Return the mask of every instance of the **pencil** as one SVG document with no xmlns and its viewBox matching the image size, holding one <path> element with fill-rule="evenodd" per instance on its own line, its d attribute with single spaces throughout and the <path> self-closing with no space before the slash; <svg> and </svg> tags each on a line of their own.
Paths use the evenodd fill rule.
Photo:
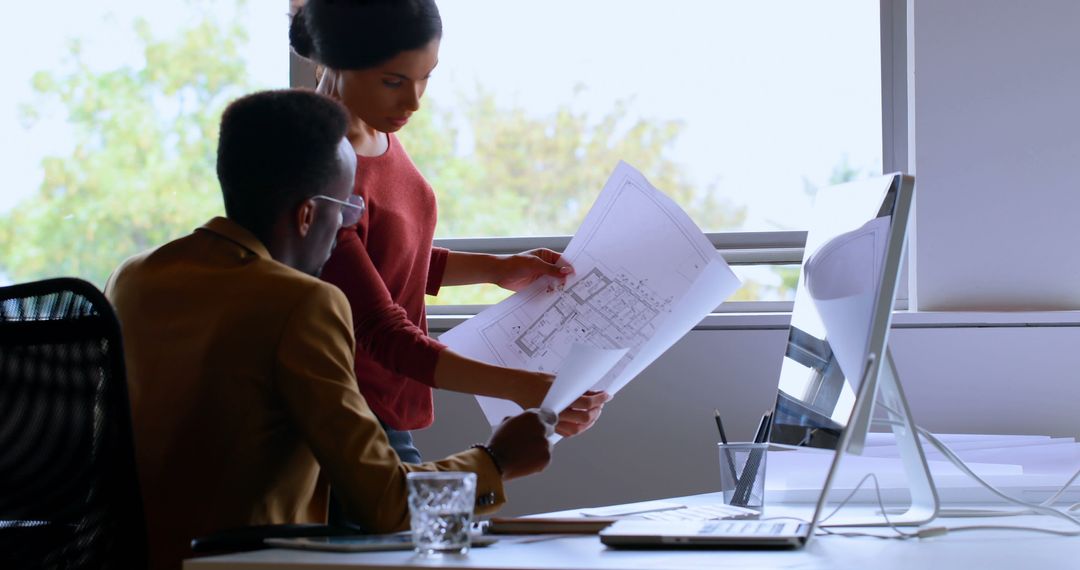
<svg viewBox="0 0 1080 570">
<path fill-rule="evenodd" d="M 726 445 L 728 442 L 724 428 L 722 422 L 720 413 L 718 409 L 715 409 L 715 421 L 719 432 L 720 438 L 722 443 Z"/>
</svg>

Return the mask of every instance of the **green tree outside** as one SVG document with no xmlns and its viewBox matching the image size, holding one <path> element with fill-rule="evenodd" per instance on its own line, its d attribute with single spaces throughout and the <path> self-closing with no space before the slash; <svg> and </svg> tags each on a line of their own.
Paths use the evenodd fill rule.
<svg viewBox="0 0 1080 570">
<path fill-rule="evenodd" d="M 481 90 L 475 95 L 457 102 L 473 140 L 471 154 L 462 151 L 455 115 L 437 102 L 425 101 L 426 109 L 399 135 L 411 156 L 434 187 L 439 199 L 440 217 L 437 235 L 445 237 L 531 235 L 566 235 L 576 231 L 619 159 L 630 163 L 689 212 L 699 225 L 715 228 L 738 228 L 745 216 L 745 210 L 716 200 L 713 193 L 696 191 L 682 167 L 670 158 L 670 150 L 684 127 L 677 121 L 629 120 L 625 102 L 617 102 L 609 112 L 598 118 L 573 109 L 570 102 L 561 104 L 551 115 L 535 117 L 519 106 L 501 107 L 493 94 Z"/>
<path fill-rule="evenodd" d="M 134 24 L 145 66 L 122 66 L 106 71 L 94 71 L 85 59 L 79 39 L 70 41 L 67 60 L 58 70 L 37 72 L 31 79 L 37 100 L 23 109 L 24 120 L 32 126 L 41 112 L 51 104 L 60 103 L 72 128 L 75 148 L 69 156 L 48 156 L 41 161 L 45 177 L 36 195 L 19 204 L 0 218 L 0 270 L 15 282 L 60 275 L 80 276 L 102 287 L 110 273 L 126 257 L 178 237 L 223 210 L 214 170 L 218 120 L 228 101 L 250 89 L 240 49 L 247 37 L 237 21 L 221 23 L 206 14 L 199 23 L 167 40 L 153 38 L 146 20 L 136 20 Z"/>
<path fill-rule="evenodd" d="M 125 258 L 185 234 L 223 210 L 214 169 L 218 121 L 227 102 L 253 89 L 240 51 L 247 39 L 241 24 L 245 0 L 238 0 L 237 19 L 221 22 L 207 11 L 196 24 L 164 39 L 154 37 L 144 19 L 133 23 L 145 64 L 96 71 L 85 60 L 79 39 L 70 42 L 67 60 L 55 70 L 38 72 L 32 79 L 36 98 L 22 110 L 29 125 L 51 106 L 60 105 L 72 129 L 75 149 L 68 155 L 43 158 L 44 180 L 36 194 L 0 217 L 0 273 L 17 282 L 59 275 L 76 275 L 102 287 L 111 271 Z M 572 94 L 548 116 L 537 116 L 518 106 L 501 106 L 494 95 L 479 87 L 474 94 L 451 103 L 425 99 L 425 108 L 400 135 L 415 162 L 436 189 L 440 207 L 439 237 L 572 234 L 582 221 L 618 159 L 627 160 L 673 198 L 704 228 L 735 228 L 743 222 L 745 210 L 718 199 L 712 188 L 694 188 L 682 167 L 669 154 L 683 127 L 679 122 L 631 118 L 624 101 L 597 117 L 574 109 Z M 493 286 L 446 289 L 434 302 L 476 304 L 497 301 L 508 294 Z M 750 282 L 735 297 L 754 300 L 765 291 L 760 284 Z"/>
<path fill-rule="evenodd" d="M 426 109 L 399 135 L 414 161 L 436 189 L 440 209 L 437 235 L 447 237 L 534 235 L 571 235 L 577 230 L 618 160 L 624 160 L 643 172 L 650 181 L 680 204 L 699 225 L 714 228 L 738 228 L 745 216 L 745 210 L 717 200 L 714 193 L 697 191 L 680 166 L 668 156 L 683 126 L 675 121 L 630 120 L 625 102 L 618 102 L 609 112 L 598 118 L 573 109 L 572 102 L 561 104 L 551 115 L 536 117 L 519 106 L 501 107 L 493 94 L 480 90 L 473 96 L 458 102 L 457 108 L 465 109 L 466 130 L 472 135 L 471 153 L 463 151 L 455 115 L 435 102 L 425 101 Z M 447 288 L 427 300 L 433 304 L 480 304 L 497 302 L 510 294 L 494 285 Z"/>
</svg>

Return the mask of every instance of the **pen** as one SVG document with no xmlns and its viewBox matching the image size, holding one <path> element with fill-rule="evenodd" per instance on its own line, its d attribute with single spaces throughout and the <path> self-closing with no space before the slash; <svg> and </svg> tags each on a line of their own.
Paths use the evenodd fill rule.
<svg viewBox="0 0 1080 570">
<path fill-rule="evenodd" d="M 727 467 L 730 471 L 731 479 L 737 484 L 739 479 L 731 452 L 729 448 L 725 447 L 722 450 Z M 715 420 L 721 439 L 721 443 L 725 446 L 729 445 L 722 423 L 721 417 L 718 409 L 714 409 L 715 415 Z"/>
<path fill-rule="evenodd" d="M 759 475 L 760 466 L 763 459 L 764 449 L 755 449 L 750 452 L 742 472 L 742 476 L 737 478 L 738 482 L 734 491 L 730 504 L 738 506 L 746 506 L 749 502 L 754 486 L 755 481 Z M 754 438 L 754 443 L 763 443 L 767 441 L 771 427 L 772 410 L 768 410 L 762 416 Z"/>
<path fill-rule="evenodd" d="M 720 438 L 722 443 L 726 445 L 728 442 L 724 428 L 722 422 L 720 413 L 718 409 L 715 409 L 715 421 L 719 432 Z"/>
<path fill-rule="evenodd" d="M 767 410 L 763 415 L 755 432 L 755 435 L 753 441 L 755 443 L 761 443 L 765 434 L 766 425 L 771 412 Z"/>
</svg>

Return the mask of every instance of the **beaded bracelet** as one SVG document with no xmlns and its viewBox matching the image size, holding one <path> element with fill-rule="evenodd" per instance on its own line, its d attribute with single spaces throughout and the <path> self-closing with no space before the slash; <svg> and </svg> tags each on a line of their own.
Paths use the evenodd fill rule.
<svg viewBox="0 0 1080 570">
<path fill-rule="evenodd" d="M 493 450 L 487 445 L 483 443 L 477 443 L 470 446 L 470 449 L 482 449 L 490 458 L 499 474 L 503 475 L 503 469 L 500 461 Z"/>
</svg>

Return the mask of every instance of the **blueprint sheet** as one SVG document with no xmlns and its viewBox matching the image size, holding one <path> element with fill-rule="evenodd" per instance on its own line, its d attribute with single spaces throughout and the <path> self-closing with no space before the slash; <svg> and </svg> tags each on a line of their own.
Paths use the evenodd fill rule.
<svg viewBox="0 0 1080 570">
<path fill-rule="evenodd" d="M 562 257 L 576 269 L 562 288 L 552 287 L 552 281 L 543 279 L 440 336 L 439 340 L 464 356 L 504 366 L 557 374 L 576 343 L 603 349 L 628 349 L 592 388 L 615 394 L 737 289 L 740 283 L 721 256 L 684 211 L 628 164 L 620 162 Z M 522 410 L 513 402 L 485 397 L 477 397 L 491 425 Z"/>
</svg>

